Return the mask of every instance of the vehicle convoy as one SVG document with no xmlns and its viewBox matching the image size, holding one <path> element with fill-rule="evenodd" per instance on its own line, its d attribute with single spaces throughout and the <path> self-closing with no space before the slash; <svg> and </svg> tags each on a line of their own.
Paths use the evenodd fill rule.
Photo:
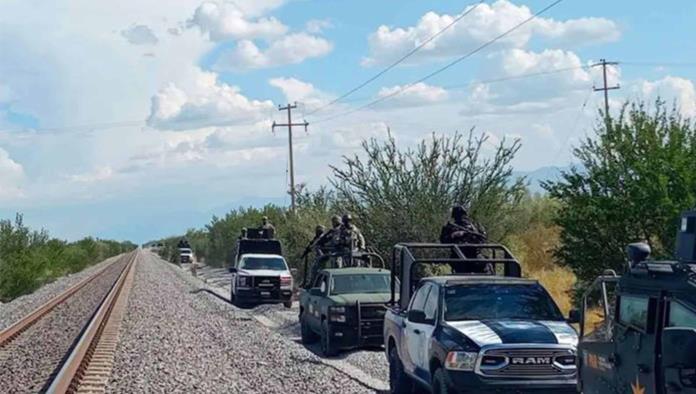
<svg viewBox="0 0 696 394">
<path fill-rule="evenodd" d="M 530 393 L 574 393 L 576 388 L 576 355 L 577 333 L 568 323 L 574 319 L 566 320 L 546 290 L 537 281 L 521 278 L 520 264 L 504 246 L 493 244 L 397 244 L 393 252 L 391 302 L 385 316 L 384 339 L 389 366 L 391 392 L 406 393 L 421 385 L 435 393 Z M 437 276 L 428 276 L 423 273 L 448 270 L 458 274 Z M 485 273 L 479 271 L 482 264 L 492 268 Z M 397 273 L 400 277 L 400 286 L 396 279 Z"/>
<path fill-rule="evenodd" d="M 646 244 L 630 244 L 627 249 L 630 262 L 626 271 L 621 277 L 610 271 L 596 280 L 583 299 L 581 330 L 581 340 L 578 349 L 579 383 L 578 390 L 586 394 L 624 393 L 643 394 L 696 394 L 696 211 L 683 213 L 677 239 L 675 261 L 657 261 L 649 259 L 650 249 Z"/>
<path fill-rule="evenodd" d="M 315 273 L 311 279 L 306 280 L 299 297 L 300 309 L 299 314 L 302 342 L 306 345 L 320 340 L 322 353 L 326 356 L 336 355 L 339 350 L 367 346 L 381 346 L 383 342 L 383 323 L 387 302 L 390 298 L 391 273 L 383 268 L 359 267 L 329 268 L 318 268 L 311 270 Z M 324 255 L 315 260 L 315 265 L 335 261 L 332 255 Z M 369 258 L 383 262 L 378 254 L 361 253 L 360 257 L 366 260 Z"/>
<path fill-rule="evenodd" d="M 249 238 L 238 239 L 233 266 L 228 269 L 232 275 L 230 300 L 237 305 L 259 304 L 266 303 L 282 303 L 287 308 L 292 307 L 292 300 L 293 280 L 291 272 L 282 254 L 282 246 L 279 240 L 266 238 L 262 229 L 249 229 Z"/>
</svg>

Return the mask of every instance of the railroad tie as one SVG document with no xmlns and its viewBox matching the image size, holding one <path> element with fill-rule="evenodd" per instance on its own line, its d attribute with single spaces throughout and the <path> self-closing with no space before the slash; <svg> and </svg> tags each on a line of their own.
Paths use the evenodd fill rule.
<svg viewBox="0 0 696 394">
<path fill-rule="evenodd" d="M 105 393 L 112 371 L 116 349 L 119 341 L 121 325 L 127 309 L 128 301 L 133 282 L 137 264 L 137 258 L 136 261 L 125 279 L 123 287 L 99 338 L 97 343 L 89 359 L 89 363 L 82 374 L 77 387 L 76 393 Z"/>
</svg>

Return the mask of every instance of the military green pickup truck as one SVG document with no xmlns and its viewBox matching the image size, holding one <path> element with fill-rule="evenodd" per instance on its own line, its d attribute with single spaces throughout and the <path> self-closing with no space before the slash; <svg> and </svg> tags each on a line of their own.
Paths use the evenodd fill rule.
<svg viewBox="0 0 696 394">
<path fill-rule="evenodd" d="M 336 355 L 339 350 L 367 346 L 381 346 L 383 342 L 383 323 L 386 305 L 391 295 L 391 273 L 387 269 L 357 267 L 353 268 L 332 268 L 319 270 L 309 288 L 301 290 L 299 319 L 301 327 L 302 344 L 310 344 L 320 340 L 322 353 L 327 357 Z"/>
</svg>

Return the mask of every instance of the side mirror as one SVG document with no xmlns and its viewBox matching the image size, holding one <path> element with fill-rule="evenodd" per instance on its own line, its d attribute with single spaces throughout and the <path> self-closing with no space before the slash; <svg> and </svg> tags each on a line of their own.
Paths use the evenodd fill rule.
<svg viewBox="0 0 696 394">
<path fill-rule="evenodd" d="M 323 296 L 323 293 L 321 289 L 319 288 L 313 288 L 309 289 L 309 294 L 312 296 Z"/>
<path fill-rule="evenodd" d="M 579 310 L 575 309 L 573 309 L 569 311 L 569 315 L 566 321 L 570 324 L 575 324 L 580 323 L 581 318 L 581 314 Z"/>
<path fill-rule="evenodd" d="M 228 271 L 231 273 L 237 273 L 238 271 L 236 267 L 229 267 Z"/>
<path fill-rule="evenodd" d="M 408 313 L 408 320 L 413 323 L 418 323 L 423 324 L 427 323 L 426 318 L 424 311 L 416 310 L 410 310 Z"/>
<path fill-rule="evenodd" d="M 686 328 L 667 328 L 663 331 L 662 340 L 662 362 L 664 367 L 669 368 L 674 368 L 691 369 L 696 368 L 696 359 L 693 354 L 693 350 L 696 349 L 696 329 Z"/>
</svg>

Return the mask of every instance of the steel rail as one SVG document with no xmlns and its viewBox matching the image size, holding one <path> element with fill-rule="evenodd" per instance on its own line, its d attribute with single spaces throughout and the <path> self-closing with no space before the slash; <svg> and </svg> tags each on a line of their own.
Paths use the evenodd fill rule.
<svg viewBox="0 0 696 394">
<path fill-rule="evenodd" d="M 116 264 L 120 259 L 117 260 L 103 268 L 89 277 L 82 280 L 37 308 L 27 315 L 0 332 L 0 347 L 4 346 L 30 327 L 39 320 L 50 313 L 51 311 L 74 295 L 78 291 L 97 278 L 107 269 L 113 264 Z"/>
<path fill-rule="evenodd" d="M 109 321 L 114 307 L 122 295 L 127 278 L 131 275 L 131 284 L 132 282 L 132 271 L 139 254 L 136 250 L 131 258 L 123 270 L 107 295 L 104 299 L 86 327 L 82 334 L 46 391 L 48 393 L 71 393 L 77 391 L 80 381 L 89 365 L 92 356 L 106 325 Z"/>
</svg>

